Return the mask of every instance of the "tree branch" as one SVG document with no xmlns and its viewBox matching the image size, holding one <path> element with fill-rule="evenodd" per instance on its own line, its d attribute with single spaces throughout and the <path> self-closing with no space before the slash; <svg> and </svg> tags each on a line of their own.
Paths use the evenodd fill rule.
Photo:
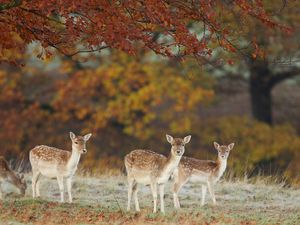
<svg viewBox="0 0 300 225">
<path fill-rule="evenodd" d="M 47 20 L 52 21 L 59 24 L 64 25 L 65 25 L 64 23 L 58 20 L 51 18 L 39 13 L 36 11 L 28 9 L 21 7 L 19 7 L 20 9 L 29 13 L 31 13 L 35 15 L 43 18 Z"/>
<path fill-rule="evenodd" d="M 108 46 L 104 45 L 106 46 L 101 46 L 95 49 L 89 49 L 79 50 L 73 53 L 67 54 L 63 54 L 69 57 L 71 57 L 81 53 L 86 53 L 99 52 L 104 49 L 109 48 L 109 46 Z"/>
<path fill-rule="evenodd" d="M 281 72 L 279 73 L 275 73 L 270 80 L 270 86 L 272 87 L 286 79 L 294 77 L 298 75 L 300 75 L 300 68 L 296 67 L 294 68 L 293 68 L 288 71 Z"/>
</svg>

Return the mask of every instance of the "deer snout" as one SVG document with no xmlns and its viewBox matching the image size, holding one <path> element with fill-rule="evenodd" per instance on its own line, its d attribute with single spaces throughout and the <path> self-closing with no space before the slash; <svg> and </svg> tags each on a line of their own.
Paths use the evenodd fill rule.
<svg viewBox="0 0 300 225">
<path fill-rule="evenodd" d="M 19 191 L 21 196 L 25 196 L 26 189 L 27 187 L 26 183 L 23 183 L 21 187 L 20 186 Z"/>
<path fill-rule="evenodd" d="M 21 196 L 25 196 L 25 193 L 26 189 L 25 188 L 21 188 L 20 193 Z"/>
<path fill-rule="evenodd" d="M 179 155 L 181 154 L 181 150 L 177 150 L 176 152 L 178 156 Z"/>
<path fill-rule="evenodd" d="M 85 154 L 87 153 L 87 149 L 82 149 L 82 153 Z"/>
</svg>

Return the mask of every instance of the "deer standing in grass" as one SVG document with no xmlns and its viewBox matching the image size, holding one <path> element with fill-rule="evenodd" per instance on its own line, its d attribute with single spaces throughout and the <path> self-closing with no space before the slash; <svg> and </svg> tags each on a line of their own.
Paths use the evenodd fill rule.
<svg viewBox="0 0 300 225">
<path fill-rule="evenodd" d="M 43 145 L 37 146 L 30 151 L 30 161 L 32 168 L 33 175 L 32 178 L 32 192 L 33 198 L 40 196 L 39 183 L 40 183 L 39 179 L 41 175 L 51 178 L 56 178 L 58 182 L 61 198 L 61 202 L 64 202 L 64 179 L 66 179 L 69 202 L 72 202 L 72 196 L 71 192 L 72 184 L 72 179 L 76 171 L 81 155 L 87 153 L 86 144 L 92 134 L 88 134 L 84 136 L 76 136 L 74 133 L 70 132 L 70 138 L 72 142 L 72 151 L 67 151 Z"/>
<path fill-rule="evenodd" d="M 153 211 L 155 214 L 157 210 L 157 186 L 159 186 L 160 199 L 161 207 L 161 212 L 164 213 L 164 185 L 168 180 L 171 175 L 178 166 L 181 158 L 185 151 L 185 144 L 189 143 L 191 136 L 189 135 L 182 139 L 180 138 L 174 138 L 170 135 L 166 135 L 167 141 L 172 145 L 170 154 L 169 154 L 168 158 L 163 155 L 147 150 L 142 150 L 138 149 L 131 152 L 125 156 L 125 165 L 127 173 L 128 185 L 128 201 L 127 210 L 130 211 L 130 206 L 132 195 L 133 193 L 135 202 L 135 207 L 136 211 L 140 211 L 140 209 L 137 195 L 138 189 L 138 184 L 140 183 L 150 185 L 154 202 Z"/>
<path fill-rule="evenodd" d="M 206 160 L 200 160 L 193 158 L 186 157 L 182 157 L 180 164 L 177 170 L 174 171 L 173 176 L 174 180 L 173 191 L 173 196 L 174 204 L 175 208 L 180 208 L 180 205 L 178 197 L 178 193 L 184 184 L 189 180 L 202 183 L 202 196 L 201 205 L 203 206 L 205 203 L 205 196 L 208 188 L 210 194 L 214 205 L 216 204 L 216 201 L 214 191 L 214 184 L 220 179 L 224 172 L 226 168 L 227 164 L 227 159 L 231 150 L 234 148 L 234 142 L 229 145 L 224 145 L 220 146 L 218 143 L 214 142 L 214 146 L 218 153 L 218 157 L 216 161 Z"/>
<path fill-rule="evenodd" d="M 0 199 L 2 199 L 2 194 L 1 183 L 6 181 L 14 185 L 19 191 L 22 196 L 24 196 L 27 185 L 26 187 L 26 182 L 23 175 L 18 176 L 17 174 L 12 171 L 4 157 L 0 156 Z"/>
</svg>

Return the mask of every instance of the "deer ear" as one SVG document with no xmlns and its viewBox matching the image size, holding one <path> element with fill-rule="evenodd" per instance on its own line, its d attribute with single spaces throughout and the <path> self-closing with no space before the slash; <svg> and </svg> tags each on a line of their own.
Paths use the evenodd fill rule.
<svg viewBox="0 0 300 225">
<path fill-rule="evenodd" d="M 232 143 L 228 145 L 229 150 L 232 150 L 235 144 L 236 143 Z"/>
<path fill-rule="evenodd" d="M 219 149 L 220 145 L 216 142 L 214 142 L 214 145 L 215 149 Z"/>
<path fill-rule="evenodd" d="M 166 138 L 169 143 L 172 143 L 174 139 L 171 135 L 166 134 Z"/>
<path fill-rule="evenodd" d="M 72 132 L 70 132 L 70 136 L 71 140 L 74 140 L 76 137 L 76 135 Z"/>
<path fill-rule="evenodd" d="M 189 143 L 191 139 L 191 135 L 187 135 L 189 136 L 184 137 L 183 142 L 184 140 L 184 144 L 185 144 Z"/>
<path fill-rule="evenodd" d="M 84 135 L 84 137 L 83 137 L 85 141 L 88 141 L 92 135 L 91 133 Z"/>
</svg>

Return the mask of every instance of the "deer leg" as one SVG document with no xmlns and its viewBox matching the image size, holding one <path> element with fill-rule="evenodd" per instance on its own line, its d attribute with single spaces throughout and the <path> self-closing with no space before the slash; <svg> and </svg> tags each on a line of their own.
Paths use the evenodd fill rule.
<svg viewBox="0 0 300 225">
<path fill-rule="evenodd" d="M 134 179 L 130 178 L 128 178 L 128 200 L 127 207 L 127 211 L 130 211 L 131 200 L 132 196 L 133 188 Z"/>
<path fill-rule="evenodd" d="M 138 198 L 137 194 L 138 192 L 138 185 L 136 182 L 133 186 L 133 194 L 135 202 L 135 207 L 137 212 L 138 211 L 139 213 L 140 210 Z"/>
<path fill-rule="evenodd" d="M 40 175 L 40 172 L 33 170 L 32 183 L 32 195 L 34 199 L 36 197 L 36 193 L 37 181 Z"/>
<path fill-rule="evenodd" d="M 0 184 L 0 199 L 3 199 L 2 190 L 1 181 Z"/>
<path fill-rule="evenodd" d="M 37 179 L 36 184 L 36 197 L 40 197 L 40 175 Z"/>
<path fill-rule="evenodd" d="M 178 209 L 180 208 L 180 204 L 178 196 L 178 194 L 183 185 L 187 182 L 188 179 L 187 179 L 183 181 L 177 180 L 176 179 L 173 185 L 173 189 L 172 187 L 173 194 L 174 206 L 177 210 Z"/>
<path fill-rule="evenodd" d="M 208 187 L 208 189 L 212 199 L 214 205 L 216 205 L 216 201 L 215 197 L 214 190 L 213 182 L 212 181 L 208 181 L 207 185 Z"/>
<path fill-rule="evenodd" d="M 64 190 L 63 177 L 62 176 L 58 176 L 57 179 L 59 187 L 59 189 L 61 197 L 61 202 L 64 202 Z"/>
<path fill-rule="evenodd" d="M 180 188 L 178 187 L 181 186 L 177 183 L 174 183 L 173 186 L 173 195 L 174 207 L 177 209 L 181 208 L 180 207 L 180 203 L 178 197 L 178 193 Z"/>
<path fill-rule="evenodd" d="M 162 213 L 165 213 L 164 202 L 164 184 L 160 184 L 159 187 L 160 196 L 161 210 Z"/>
<path fill-rule="evenodd" d="M 153 199 L 154 204 L 153 209 L 153 213 L 156 213 L 157 211 L 157 184 L 155 183 L 153 183 L 149 186 L 151 186 L 151 188 Z"/>
<path fill-rule="evenodd" d="M 205 198 L 207 190 L 207 185 L 203 184 L 202 187 L 202 192 L 201 205 L 202 207 L 205 203 Z"/>
<path fill-rule="evenodd" d="M 70 203 L 72 203 L 72 195 L 71 191 L 72 187 L 72 177 L 68 177 L 70 178 L 67 178 L 66 182 L 67 184 L 67 188 L 69 200 Z"/>
</svg>

